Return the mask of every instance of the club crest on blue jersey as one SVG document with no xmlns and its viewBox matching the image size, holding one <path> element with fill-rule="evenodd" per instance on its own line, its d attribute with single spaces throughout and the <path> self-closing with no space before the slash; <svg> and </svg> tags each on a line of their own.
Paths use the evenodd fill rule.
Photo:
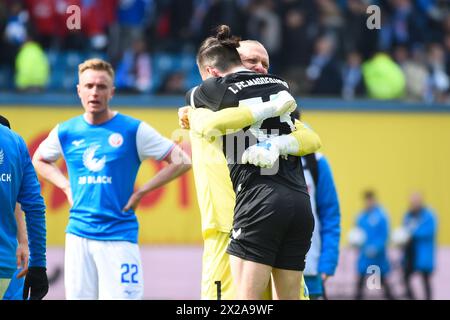
<svg viewBox="0 0 450 320">
<path fill-rule="evenodd" d="M 109 136 L 108 141 L 110 145 L 111 146 L 115 148 L 116 148 L 120 147 L 123 143 L 124 141 L 123 136 L 119 133 L 114 133 Z"/>
</svg>

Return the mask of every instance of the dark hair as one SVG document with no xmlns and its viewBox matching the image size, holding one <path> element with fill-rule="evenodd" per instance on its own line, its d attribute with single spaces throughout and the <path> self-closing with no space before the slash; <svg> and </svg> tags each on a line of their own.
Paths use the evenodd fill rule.
<svg viewBox="0 0 450 320">
<path fill-rule="evenodd" d="M 364 199 L 367 200 L 374 200 L 376 197 L 375 191 L 373 190 L 366 190 L 363 195 Z"/>
<path fill-rule="evenodd" d="M 225 25 L 221 25 L 216 28 L 216 35 L 208 38 L 203 41 L 199 49 L 197 56 L 197 62 L 200 67 L 203 67 L 208 65 L 216 68 L 223 72 L 227 71 L 232 67 L 241 65 L 242 63 L 237 49 L 240 45 L 240 37 L 233 36 L 229 27 Z"/>
<path fill-rule="evenodd" d="M 5 126 L 9 128 L 11 128 L 10 125 L 9 120 L 4 117 L 0 115 L 0 124 Z"/>
</svg>

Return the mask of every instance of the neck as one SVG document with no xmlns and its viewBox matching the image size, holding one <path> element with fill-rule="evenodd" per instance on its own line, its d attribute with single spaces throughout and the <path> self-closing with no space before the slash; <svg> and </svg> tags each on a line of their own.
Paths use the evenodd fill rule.
<svg viewBox="0 0 450 320">
<path fill-rule="evenodd" d="M 226 72 L 227 74 L 232 73 L 234 73 L 242 71 L 252 71 L 246 68 L 242 65 L 240 65 L 238 66 L 233 67 L 228 71 Z"/>
<path fill-rule="evenodd" d="M 97 125 L 101 124 L 108 121 L 114 117 L 115 113 L 116 112 L 114 112 L 108 108 L 103 112 L 99 113 L 94 113 L 86 112 L 84 115 L 85 120 L 90 124 Z"/>
<path fill-rule="evenodd" d="M 415 207 L 411 209 L 411 211 L 413 214 L 417 214 L 420 213 L 421 209 L 422 211 L 422 206 L 418 207 Z"/>
</svg>

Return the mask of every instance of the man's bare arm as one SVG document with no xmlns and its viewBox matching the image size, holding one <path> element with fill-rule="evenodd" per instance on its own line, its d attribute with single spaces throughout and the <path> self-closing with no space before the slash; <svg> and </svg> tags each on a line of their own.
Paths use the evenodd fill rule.
<svg viewBox="0 0 450 320">
<path fill-rule="evenodd" d="M 17 276 L 17 278 L 21 278 L 21 277 L 25 276 L 28 270 L 29 257 L 28 240 L 27 231 L 23 213 L 21 209 L 19 204 L 17 202 L 15 210 L 15 217 L 17 225 L 17 234 L 18 246 L 16 252 L 17 268 L 23 268 Z"/>
<path fill-rule="evenodd" d="M 148 193 L 164 185 L 188 171 L 191 167 L 191 160 L 188 155 L 177 146 L 175 146 L 169 155 L 165 160 L 169 164 L 162 169 L 145 184 L 138 189 L 130 198 L 123 211 L 127 211 L 131 209 L 135 210 L 139 203 L 142 198 Z"/>
<path fill-rule="evenodd" d="M 65 193 L 71 207 L 73 204 L 72 195 L 69 181 L 59 168 L 56 166 L 55 162 L 48 161 L 43 158 L 40 154 L 38 149 L 34 154 L 32 162 L 38 174 L 42 176 L 43 178 L 62 190 Z"/>
</svg>

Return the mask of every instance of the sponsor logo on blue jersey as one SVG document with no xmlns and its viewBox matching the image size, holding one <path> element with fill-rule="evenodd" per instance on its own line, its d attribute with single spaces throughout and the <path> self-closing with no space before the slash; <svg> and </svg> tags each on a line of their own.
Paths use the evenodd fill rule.
<svg viewBox="0 0 450 320">
<path fill-rule="evenodd" d="M 72 146 L 73 144 L 75 147 L 79 147 L 85 140 L 86 139 L 81 139 L 79 140 L 75 140 L 72 142 Z"/>
<path fill-rule="evenodd" d="M 9 173 L 3 173 L 1 174 L 0 175 L 0 182 L 11 182 L 12 178 L 12 175 Z M 5 158 L 5 154 L 3 149 L 0 149 L 0 166 L 3 165 Z"/>
</svg>

